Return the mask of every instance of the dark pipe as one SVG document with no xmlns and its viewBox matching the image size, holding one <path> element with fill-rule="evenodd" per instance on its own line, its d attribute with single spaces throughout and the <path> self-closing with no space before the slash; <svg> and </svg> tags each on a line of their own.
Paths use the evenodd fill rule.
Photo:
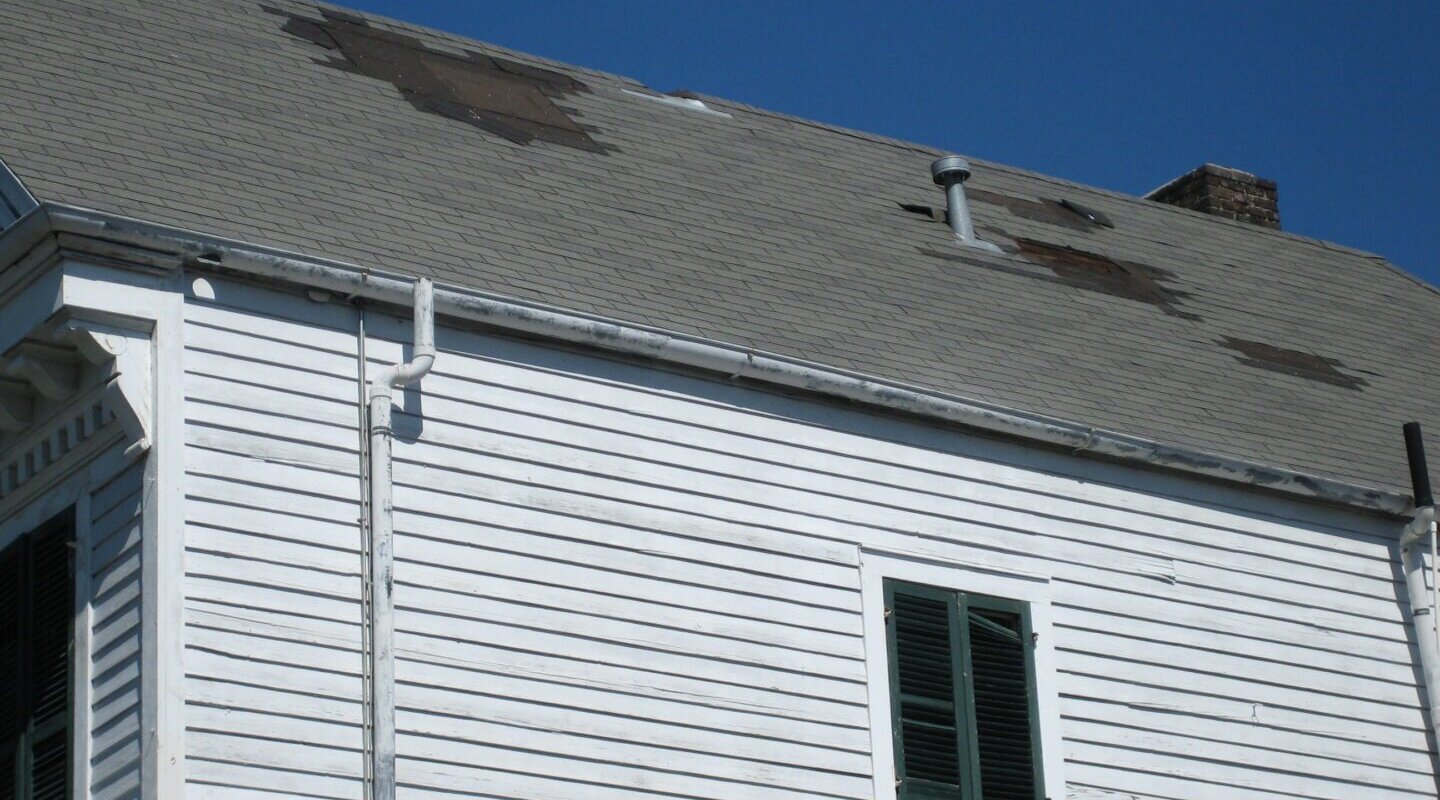
<svg viewBox="0 0 1440 800">
<path fill-rule="evenodd" d="M 1412 488 L 1415 507 L 1420 508 L 1435 505 L 1429 476 L 1420 424 L 1416 422 L 1408 422 L 1403 427 L 1412 482 Z"/>
</svg>

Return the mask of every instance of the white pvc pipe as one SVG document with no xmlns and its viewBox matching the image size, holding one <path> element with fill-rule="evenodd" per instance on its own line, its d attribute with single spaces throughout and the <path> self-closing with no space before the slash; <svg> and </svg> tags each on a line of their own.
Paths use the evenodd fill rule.
<svg viewBox="0 0 1440 800">
<path fill-rule="evenodd" d="M 368 398 L 370 461 L 369 477 L 370 523 L 370 623 L 372 764 L 373 800 L 392 800 L 395 796 L 395 705 L 393 512 L 392 415 L 393 390 L 420 380 L 430 371 L 435 359 L 434 330 L 434 291 L 431 279 L 421 277 L 414 285 L 414 343 L 411 360 L 384 369 L 371 381 Z"/>
<path fill-rule="evenodd" d="M 1440 604 L 1440 588 L 1432 580 L 1427 587 L 1425 552 L 1421 539 L 1429 536 L 1432 554 L 1437 544 L 1436 507 L 1429 506 L 1416 510 L 1414 518 L 1402 535 L 1400 545 L 1408 597 L 1410 603 L 1421 670 L 1425 685 L 1429 719 L 1436 743 L 1440 743 L 1440 629 L 1437 625 L 1437 608 Z"/>
</svg>

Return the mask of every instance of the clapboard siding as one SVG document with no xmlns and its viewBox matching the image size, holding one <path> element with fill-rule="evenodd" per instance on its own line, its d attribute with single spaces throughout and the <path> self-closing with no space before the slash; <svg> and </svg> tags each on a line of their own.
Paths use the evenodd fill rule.
<svg viewBox="0 0 1440 800">
<path fill-rule="evenodd" d="M 1075 797 L 1430 798 L 1436 786 L 1394 551 L 1395 523 L 1034 450 L 880 415 L 526 342 L 442 329 L 436 371 L 397 405 L 395 457 L 398 748 L 403 797 L 590 798 L 868 798 L 873 796 L 858 547 L 1050 576 L 1066 777 Z M 353 311 L 221 282 L 218 301 L 190 304 L 187 340 L 187 775 L 200 797 L 272 794 L 358 798 L 361 773 L 356 322 Z M 370 369 L 397 360 L 404 321 L 368 314 Z"/>
<path fill-rule="evenodd" d="M 198 301 L 186 305 L 186 441 L 185 634 L 187 795 L 201 798 L 237 798 L 268 794 L 290 797 L 360 798 L 363 767 L 358 476 L 357 351 L 353 312 L 280 297 L 273 308 L 311 319 L 302 323 L 279 314 L 253 315 Z"/>
<path fill-rule="evenodd" d="M 90 654 L 90 788 L 92 797 L 101 800 L 139 797 L 140 780 L 141 730 L 141 639 L 142 635 L 141 552 L 144 461 L 132 464 L 102 486 L 93 489 L 90 501 Z"/>
</svg>

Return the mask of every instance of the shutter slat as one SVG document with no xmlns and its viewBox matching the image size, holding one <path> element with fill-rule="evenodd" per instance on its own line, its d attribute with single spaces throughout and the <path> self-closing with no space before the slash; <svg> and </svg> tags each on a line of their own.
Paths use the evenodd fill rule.
<svg viewBox="0 0 1440 800">
<path fill-rule="evenodd" d="M 24 551 L 27 541 L 23 538 L 9 545 L 0 556 L 0 748 L 7 748 L 24 729 L 24 694 L 22 657 L 24 649 L 22 644 L 23 630 L 22 626 L 24 579 Z"/>
<path fill-rule="evenodd" d="M 960 735 L 957 729 L 953 648 L 951 637 L 953 604 L 940 599 L 909 594 L 897 589 L 892 599 L 895 662 L 897 666 L 899 731 L 901 740 L 900 757 L 904 778 L 902 797 L 960 798 Z"/>
<path fill-rule="evenodd" d="M 67 800 L 69 789 L 68 749 L 69 732 L 63 728 L 34 744 L 32 754 L 32 787 L 31 800 Z"/>
<path fill-rule="evenodd" d="M 73 533 L 69 524 L 51 523 L 18 538 L 0 554 L 0 800 L 66 800 L 70 793 L 70 684 L 73 632 Z"/>
<path fill-rule="evenodd" d="M 1035 759 L 1032 751 L 1031 704 L 1022 621 L 1019 614 L 971 608 L 969 619 L 970 649 L 981 788 L 985 800 L 1034 800 L 1036 793 Z"/>
<path fill-rule="evenodd" d="M 73 621 L 72 543 L 68 527 L 56 527 L 38 536 L 32 544 L 32 624 L 33 650 L 31 671 L 32 723 L 37 726 L 65 714 L 68 708 L 70 651 Z"/>
</svg>

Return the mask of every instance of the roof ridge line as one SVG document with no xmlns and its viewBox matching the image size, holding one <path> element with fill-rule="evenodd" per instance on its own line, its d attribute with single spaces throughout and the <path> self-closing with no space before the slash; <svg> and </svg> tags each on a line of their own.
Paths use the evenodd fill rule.
<svg viewBox="0 0 1440 800">
<path fill-rule="evenodd" d="M 708 104 L 712 103 L 770 118 L 804 125 L 837 134 L 937 157 L 955 151 L 944 148 L 766 108 L 742 101 L 691 90 L 659 90 L 635 78 L 620 73 L 592 68 L 512 48 L 438 28 L 351 8 L 322 0 L 283 0 L 317 8 L 329 8 L 375 20 L 412 32 L 436 36 L 454 42 L 472 45 L 552 67 L 625 83 L 663 94 L 672 94 L 682 91 Z M 1337 251 L 1379 260 L 1439 294 L 1440 289 L 1409 273 L 1391 262 L 1383 255 L 1327 240 L 1279 229 L 1266 228 L 1153 201 L 1142 196 L 1046 174 L 984 158 L 967 156 L 972 163 L 1000 169 L 1019 176 L 1091 192 L 1097 192 L 1122 201 L 1138 201 L 1199 215 L 1207 221 L 1226 223 L 1252 231 L 1256 230 Z"/>
</svg>

